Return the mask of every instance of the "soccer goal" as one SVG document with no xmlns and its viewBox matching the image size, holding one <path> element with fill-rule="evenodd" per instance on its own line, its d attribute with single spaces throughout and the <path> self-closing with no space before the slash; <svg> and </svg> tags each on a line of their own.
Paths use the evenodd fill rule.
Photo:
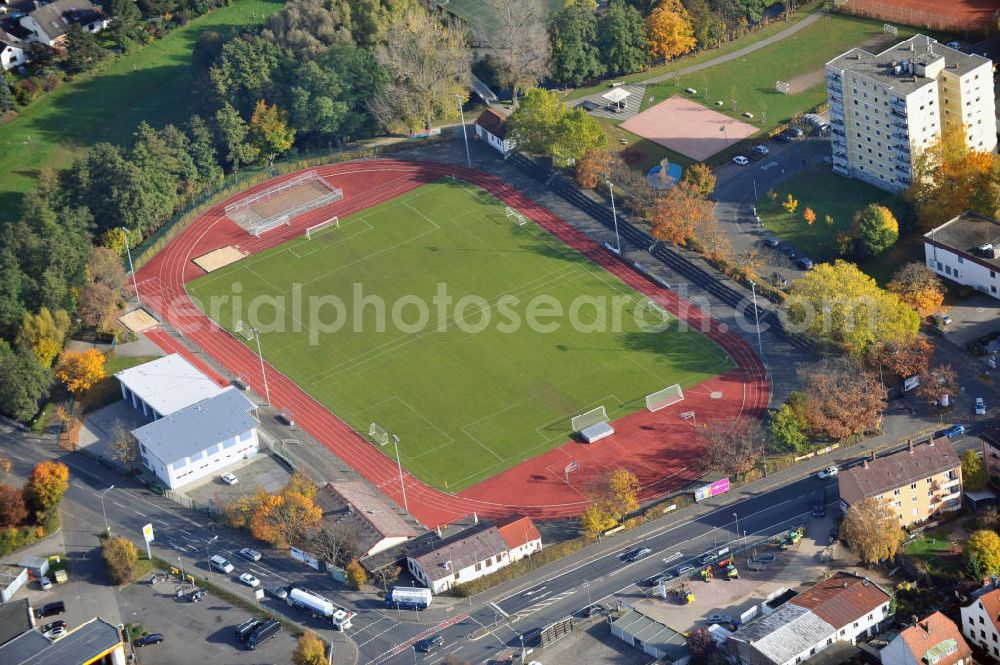
<svg viewBox="0 0 1000 665">
<path fill-rule="evenodd" d="M 571 427 L 573 432 L 579 432 L 593 425 L 608 421 L 608 418 L 605 407 L 603 405 L 579 415 L 575 416 L 571 419 Z"/>
<path fill-rule="evenodd" d="M 370 426 L 368 435 L 375 443 L 381 446 L 387 445 L 389 441 L 389 433 L 377 424 L 373 422 Z"/>
<path fill-rule="evenodd" d="M 661 321 L 665 321 L 669 320 L 670 316 L 669 312 L 662 306 L 652 300 L 647 300 L 645 303 L 645 308 L 649 313 L 650 317 Z"/>
<path fill-rule="evenodd" d="M 523 226 L 528 223 L 528 219 L 523 215 L 507 205 L 506 210 L 506 216 L 513 219 L 519 226 Z"/>
<path fill-rule="evenodd" d="M 305 229 L 305 236 L 307 240 L 311 240 L 312 234 L 318 231 L 329 227 L 340 228 L 339 217 L 334 215 L 332 218 L 314 225 L 310 226 Z"/>
<path fill-rule="evenodd" d="M 684 395 L 679 384 L 676 384 L 650 394 L 645 397 L 646 409 L 651 412 L 655 412 L 684 400 Z"/>
</svg>

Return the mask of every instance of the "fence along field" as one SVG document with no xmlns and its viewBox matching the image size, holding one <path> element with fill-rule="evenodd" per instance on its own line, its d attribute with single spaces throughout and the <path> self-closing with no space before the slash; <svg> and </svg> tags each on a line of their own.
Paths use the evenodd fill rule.
<svg viewBox="0 0 1000 665">
<path fill-rule="evenodd" d="M 478 188 L 445 179 L 340 220 L 339 227 L 329 227 L 245 259 L 188 284 L 189 292 L 205 306 L 213 296 L 230 295 L 238 281 L 243 303 L 238 311 L 221 310 L 213 316 L 227 330 L 247 315 L 248 302 L 261 294 L 286 299 L 274 312 L 284 332 L 260 332 L 265 358 L 357 431 L 370 434 L 373 449 L 394 456 L 392 438 L 395 434 L 403 464 L 427 484 L 455 492 L 565 442 L 571 436 L 571 416 L 604 404 L 611 420 L 646 407 L 645 396 L 672 383 L 687 387 L 728 369 L 726 354 L 697 331 L 679 331 L 673 318 L 662 333 L 644 333 L 632 317 L 634 307 L 646 312 L 648 300 L 533 223 L 519 225 L 498 200 Z M 549 333 L 523 326 L 508 331 L 499 330 L 498 298 L 513 294 L 524 302 L 542 295 L 566 309 L 577 297 L 624 298 L 621 332 L 580 331 L 567 324 Z M 431 304 L 443 284 L 454 305 L 471 295 L 485 298 L 489 310 L 466 306 L 462 322 L 480 325 L 488 313 L 492 322 L 480 332 L 463 332 L 457 323 L 457 306 L 419 330 L 377 329 L 379 299 L 388 317 L 394 304 L 413 297 Z M 307 314 L 292 311 L 295 290 L 303 303 L 313 296 L 340 297 L 351 320 L 335 332 L 318 335 Z M 584 309 L 579 317 L 596 327 L 597 314 Z M 412 324 L 415 309 L 403 309 Z M 649 316 L 647 320 L 664 324 L 662 317 Z"/>
</svg>

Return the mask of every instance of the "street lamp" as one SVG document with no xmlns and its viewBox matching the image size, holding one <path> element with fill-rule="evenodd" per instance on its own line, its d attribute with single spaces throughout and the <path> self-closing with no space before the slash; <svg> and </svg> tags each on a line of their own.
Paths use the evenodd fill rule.
<svg viewBox="0 0 1000 665">
<path fill-rule="evenodd" d="M 103 517 L 105 522 L 106 532 L 107 535 L 110 535 L 110 528 L 106 514 L 105 503 L 104 504 L 106 493 L 115 488 L 113 484 L 107 488 L 100 493 L 100 497 Z"/>
<path fill-rule="evenodd" d="M 740 532 L 739 527 L 738 516 L 737 512 L 733 512 L 733 515 L 736 521 L 736 531 L 737 543 L 737 547 L 739 547 L 739 540 Z"/>
<path fill-rule="evenodd" d="M 460 112 L 466 153 L 467 157 L 467 164 L 471 169 L 471 159 L 469 149 L 466 125 L 464 117 L 464 110 L 462 104 L 463 104 L 461 96 L 456 94 L 457 99 Z"/>
<path fill-rule="evenodd" d="M 180 556 L 178 556 L 177 559 L 181 576 L 181 581 L 183 582 L 185 578 L 183 567 L 182 560 Z"/>
<path fill-rule="evenodd" d="M 755 324 L 758 341 L 758 346 L 762 362 L 764 359 L 759 322 L 759 311 L 757 303 L 755 287 L 756 285 L 754 280 L 749 280 L 751 286 L 755 317 Z"/>
<path fill-rule="evenodd" d="M 217 534 L 205 542 L 206 554 L 206 561 L 212 579 L 213 585 L 215 581 L 214 578 L 214 572 L 212 568 L 211 563 L 209 552 L 209 546 L 220 537 Z"/>
<path fill-rule="evenodd" d="M 406 513 L 409 513 L 408 508 L 408 504 L 406 495 L 404 479 L 398 447 L 398 443 L 400 439 L 398 435 L 394 434 L 392 435 L 397 459 L 397 463 L 402 496 L 404 505 L 404 509 Z"/>
<path fill-rule="evenodd" d="M 271 406 L 265 368 L 263 361 L 261 348 L 260 335 L 259 331 L 253 326 L 246 324 L 241 320 L 236 323 L 235 331 L 239 334 L 243 334 L 245 330 L 250 332 L 256 341 L 261 372 L 263 380 L 265 392 L 266 405 Z"/>
<path fill-rule="evenodd" d="M 615 204 L 613 190 L 613 185 L 610 180 L 606 181 L 609 188 L 612 208 L 613 213 L 614 227 L 616 238 L 616 253 L 621 255 L 621 247 L 618 223 Z"/>
<path fill-rule="evenodd" d="M 134 267 L 133 265 L 128 238 L 128 232 L 125 227 L 121 227 L 126 247 L 130 270 L 136 295 L 137 302 L 141 305 L 141 301 L 137 284 Z"/>
</svg>

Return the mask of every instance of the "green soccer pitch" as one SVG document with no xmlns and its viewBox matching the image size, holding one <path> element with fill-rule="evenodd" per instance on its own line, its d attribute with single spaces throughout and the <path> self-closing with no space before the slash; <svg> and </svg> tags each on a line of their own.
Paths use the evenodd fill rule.
<svg viewBox="0 0 1000 665">
<path fill-rule="evenodd" d="M 570 417 L 603 404 L 612 420 L 643 408 L 645 395 L 677 383 L 686 388 L 733 367 L 726 354 L 703 335 L 679 328 L 677 321 L 647 307 L 648 299 L 531 222 L 518 224 L 499 200 L 471 185 L 443 179 L 341 220 L 339 224 L 256 254 L 189 283 L 188 291 L 205 313 L 229 330 L 248 318 L 259 330 L 265 359 L 356 430 L 366 435 L 372 422 L 400 437 L 400 454 L 407 469 L 428 484 L 454 493 L 565 442 L 571 435 Z M 562 307 L 563 317 L 547 315 Z"/>
</svg>

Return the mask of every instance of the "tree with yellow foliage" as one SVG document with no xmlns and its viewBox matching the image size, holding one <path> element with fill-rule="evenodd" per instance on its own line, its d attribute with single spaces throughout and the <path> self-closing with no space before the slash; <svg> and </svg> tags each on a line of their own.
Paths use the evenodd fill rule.
<svg viewBox="0 0 1000 665">
<path fill-rule="evenodd" d="M 47 511 L 59 503 L 68 487 L 69 469 L 64 463 L 47 460 L 37 464 L 32 470 L 25 488 L 25 494 L 34 507 L 42 511 Z"/>
<path fill-rule="evenodd" d="M 807 207 L 803 212 L 803 217 L 807 224 L 811 226 L 817 219 L 817 215 L 811 207 Z"/>
<path fill-rule="evenodd" d="M 67 351 L 61 353 L 55 375 L 75 397 L 79 397 L 93 386 L 96 382 L 105 377 L 105 368 L 106 356 L 97 349 L 89 349 L 83 352 Z"/>
<path fill-rule="evenodd" d="M 268 160 L 268 165 L 272 164 L 275 157 L 290 149 L 293 144 L 296 131 L 288 126 L 287 113 L 275 104 L 269 105 L 262 99 L 257 101 L 249 126 L 249 136 L 251 144 L 258 148 L 260 154 Z"/>
<path fill-rule="evenodd" d="M 359 591 L 363 589 L 368 579 L 366 571 L 357 560 L 354 560 L 349 563 L 345 569 L 346 576 L 349 582 L 354 589 Z"/>
<path fill-rule="evenodd" d="M 619 467 L 612 472 L 608 484 L 611 495 L 610 500 L 610 506 L 612 514 L 616 519 L 620 520 L 627 515 L 636 511 L 639 507 L 638 496 L 641 486 L 636 475 L 624 468 Z"/>
<path fill-rule="evenodd" d="M 70 326 L 70 318 L 66 311 L 58 309 L 54 313 L 44 306 L 39 309 L 37 314 L 25 313 L 23 317 L 21 327 L 17 334 L 16 343 L 19 348 L 33 353 L 41 366 L 46 368 L 51 367 L 52 363 L 62 348 L 65 340 L 65 336 Z"/>
<path fill-rule="evenodd" d="M 692 50 L 696 44 L 690 16 L 679 0 L 662 0 L 658 6 L 647 16 L 646 27 L 647 38 L 652 57 L 668 60 L 684 54 Z"/>
<path fill-rule="evenodd" d="M 581 516 L 581 527 L 585 535 L 590 538 L 594 538 L 605 531 L 617 525 L 616 519 L 610 514 L 605 501 L 600 500 L 596 501 L 592 501 Z"/>
<path fill-rule="evenodd" d="M 249 525 L 253 536 L 282 549 L 302 540 L 306 535 L 317 527 L 322 518 L 322 510 L 310 499 L 298 492 L 290 491 L 280 495 L 268 495 L 256 506 Z"/>
<path fill-rule="evenodd" d="M 782 204 L 782 206 L 788 214 L 794 214 L 798 207 L 799 201 L 795 199 L 791 193 L 789 193 L 786 199 Z"/>
<path fill-rule="evenodd" d="M 989 216 L 996 216 L 1000 211 L 1000 159 L 993 153 L 973 150 L 967 146 L 964 132 L 961 127 L 950 127 L 943 130 L 938 140 L 917 154 L 914 161 L 910 188 L 905 193 L 906 198 L 915 208 L 922 228 L 929 229 L 941 224 L 968 209 Z"/>
<path fill-rule="evenodd" d="M 902 301 L 918 312 L 921 317 L 929 316 L 939 310 L 944 300 L 944 287 L 937 274 L 922 262 L 912 262 L 901 267 L 894 275 L 887 288 L 898 295 Z"/>
<path fill-rule="evenodd" d="M 105 540 L 102 549 L 102 555 L 106 562 L 110 576 L 116 585 L 121 585 L 129 583 L 134 579 L 138 557 L 138 551 L 134 543 L 122 537 L 112 537 Z"/>
<path fill-rule="evenodd" d="M 298 639 L 297 645 L 292 655 L 292 663 L 295 665 L 325 665 L 327 662 L 324 643 L 314 631 L 307 629 Z"/>
</svg>

